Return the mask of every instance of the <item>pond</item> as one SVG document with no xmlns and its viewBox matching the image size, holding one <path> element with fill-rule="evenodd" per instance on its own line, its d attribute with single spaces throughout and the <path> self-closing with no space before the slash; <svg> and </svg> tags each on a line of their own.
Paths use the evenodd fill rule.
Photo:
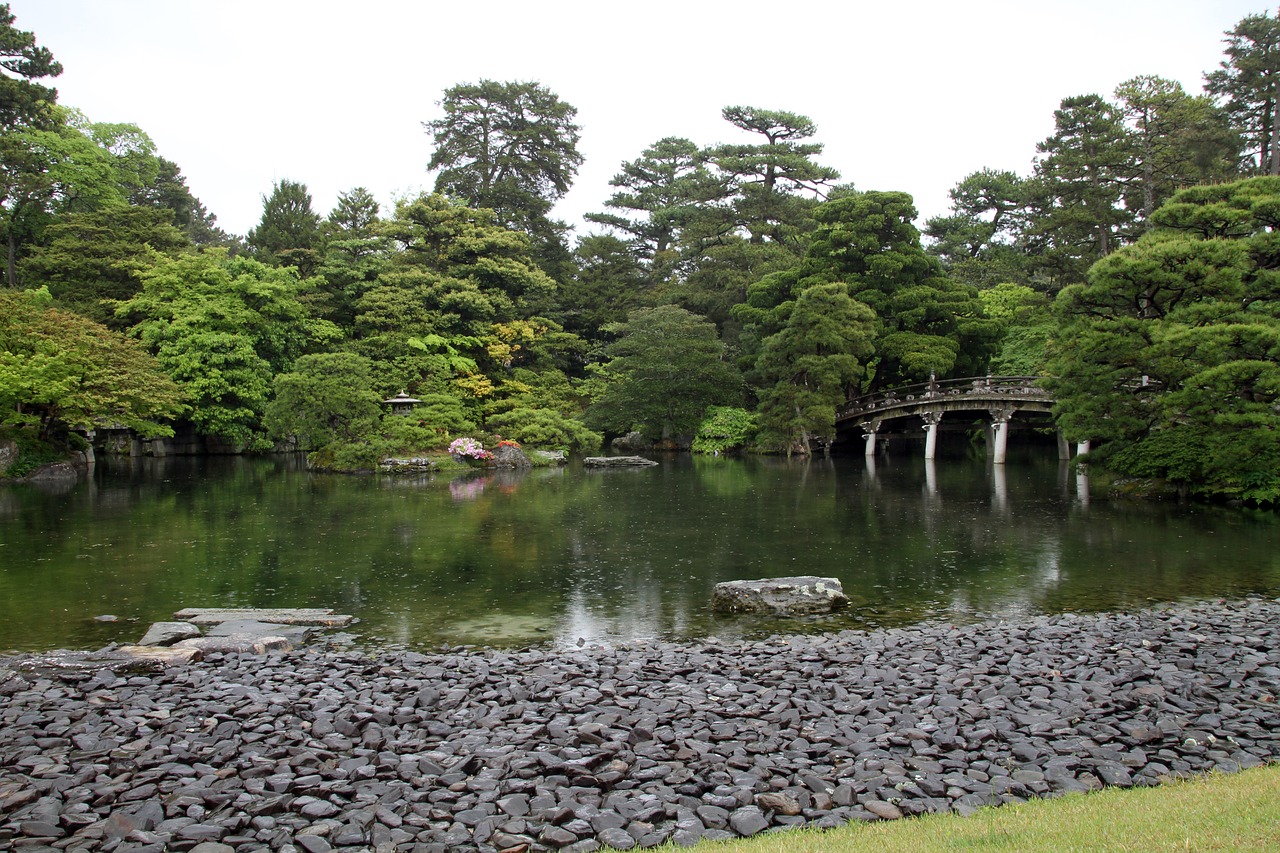
<svg viewBox="0 0 1280 853">
<path fill-rule="evenodd" d="M 361 620 L 350 632 L 363 644 L 431 649 L 446 645 L 516 646 L 649 638 L 738 637 L 778 631 L 821 631 L 1070 611 L 1128 609 L 1179 599 L 1280 594 L 1279 515 L 1243 509 L 1090 499 L 1073 472 L 1041 447 L 996 468 L 980 459 L 859 458 L 812 460 L 664 457 L 655 469 L 592 471 L 573 463 L 564 468 L 401 479 L 312 474 L 295 457 L 103 459 L 88 480 L 69 487 L 0 486 L 0 651 L 99 647 L 109 642 L 135 642 L 149 625 L 184 607 L 331 607 Z M 712 615 L 707 606 L 712 586 L 719 581 L 801 574 L 838 577 L 854 605 L 839 615 L 793 622 Z"/>
</svg>

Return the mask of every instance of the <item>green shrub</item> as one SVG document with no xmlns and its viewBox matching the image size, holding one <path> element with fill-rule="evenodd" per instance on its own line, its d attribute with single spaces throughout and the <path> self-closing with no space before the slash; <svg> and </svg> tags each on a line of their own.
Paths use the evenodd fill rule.
<svg viewBox="0 0 1280 853">
<path fill-rule="evenodd" d="M 516 441 L 527 448 L 587 452 L 598 449 L 603 441 L 602 435 L 587 428 L 581 421 L 567 417 L 554 409 L 534 408 L 517 406 L 507 411 L 491 415 L 486 422 L 486 427 L 494 433 Z"/>
<path fill-rule="evenodd" d="M 17 446 L 16 460 L 4 471 L 0 473 L 0 477 L 11 479 L 20 479 L 44 465 L 65 460 L 68 452 L 68 447 L 40 440 L 34 429 L 15 428 L 17 429 L 0 430 L 0 439 L 12 439 Z M 79 441 L 73 449 L 83 449 L 84 442 L 82 438 L 75 436 Z"/>
<path fill-rule="evenodd" d="M 744 409 L 733 407 L 714 406 L 709 408 L 692 443 L 692 450 L 696 453 L 721 453 L 745 449 L 755 441 L 758 425 L 757 415 Z"/>
</svg>

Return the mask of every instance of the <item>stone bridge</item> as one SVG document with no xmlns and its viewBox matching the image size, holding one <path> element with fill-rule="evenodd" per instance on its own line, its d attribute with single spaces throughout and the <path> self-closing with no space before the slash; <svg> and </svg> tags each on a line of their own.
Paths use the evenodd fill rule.
<svg viewBox="0 0 1280 853">
<path fill-rule="evenodd" d="M 901 418 L 917 418 L 922 419 L 926 433 L 925 455 L 928 460 L 935 458 L 938 427 L 944 415 L 950 412 L 986 412 L 992 421 L 992 458 L 997 465 L 1005 462 L 1009 422 L 1017 412 L 1031 412 L 1050 415 L 1054 401 L 1052 396 L 1039 385 L 1040 378 L 1032 376 L 988 376 L 928 381 L 930 382 L 900 387 L 855 398 L 837 412 L 836 424 L 838 431 L 861 429 L 866 443 L 865 455 L 875 455 L 878 430 L 885 421 Z M 1060 458 L 1070 458 L 1065 440 L 1059 431 Z M 1083 453 L 1088 448 L 1082 443 L 1079 449 Z"/>
</svg>

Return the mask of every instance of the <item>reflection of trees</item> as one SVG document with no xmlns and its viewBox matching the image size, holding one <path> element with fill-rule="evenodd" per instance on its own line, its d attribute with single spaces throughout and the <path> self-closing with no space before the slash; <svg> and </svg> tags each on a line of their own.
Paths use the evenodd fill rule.
<svg viewBox="0 0 1280 853">
<path fill-rule="evenodd" d="M 805 625 L 819 629 L 1043 610 L 1120 608 L 1187 595 L 1227 595 L 1280 590 L 1280 558 L 1273 555 L 1276 515 L 1234 510 L 1102 502 L 1083 512 L 1059 478 L 1056 461 L 1007 467 L 1003 511 L 995 513 L 990 469 L 980 461 L 941 460 L 930 475 L 921 460 L 888 457 L 871 476 L 861 458 L 832 462 L 672 457 L 657 468 L 590 477 L 578 469 L 479 475 L 486 488 L 466 501 L 456 500 L 445 477 L 404 481 L 311 474 L 281 459 L 177 459 L 108 463 L 96 481 L 60 498 L 17 487 L 0 490 L 0 647 L 137 640 L 145 625 L 185 606 L 329 606 L 356 612 L 364 621 L 360 631 L 396 642 L 524 642 L 560 636 L 572 642 L 584 631 L 615 637 L 795 629 L 795 623 L 713 619 L 705 608 L 712 585 L 723 580 L 796 574 L 837 575 L 856 604 L 845 616 Z M 107 612 L 138 621 L 102 626 L 88 620 Z M 79 635 L 57 626 L 85 624 Z"/>
</svg>

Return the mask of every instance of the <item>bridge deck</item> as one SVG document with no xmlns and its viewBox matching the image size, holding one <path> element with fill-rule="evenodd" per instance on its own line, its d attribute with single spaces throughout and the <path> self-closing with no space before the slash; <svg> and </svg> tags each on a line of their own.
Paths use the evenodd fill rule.
<svg viewBox="0 0 1280 853">
<path fill-rule="evenodd" d="M 892 418 L 966 410 L 1001 410 L 1010 409 L 1049 412 L 1054 398 L 1038 384 L 1040 377 L 1028 376 L 985 376 L 934 381 L 901 387 L 859 397 L 848 402 L 837 414 L 837 425 L 849 426 Z"/>
</svg>

